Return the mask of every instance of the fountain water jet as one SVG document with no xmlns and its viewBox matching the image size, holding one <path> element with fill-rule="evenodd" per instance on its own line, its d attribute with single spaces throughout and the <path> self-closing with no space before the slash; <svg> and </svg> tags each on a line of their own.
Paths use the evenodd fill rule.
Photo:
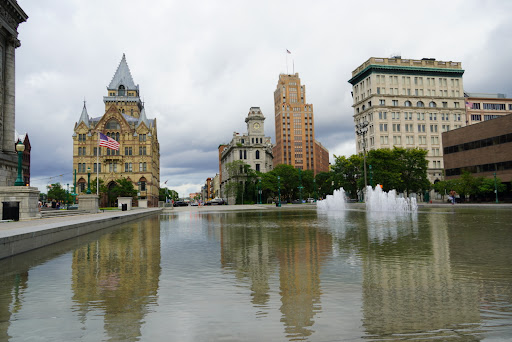
<svg viewBox="0 0 512 342">
<path fill-rule="evenodd" d="M 340 211 L 346 209 L 346 205 L 345 192 L 343 188 L 338 189 L 340 190 L 334 190 L 333 195 L 327 195 L 325 199 L 317 202 L 317 209 L 328 211 Z"/>
<path fill-rule="evenodd" d="M 417 203 L 416 198 L 412 197 L 410 198 L 406 198 L 398 196 L 395 190 L 391 190 L 387 193 L 383 191 L 380 185 L 377 185 L 373 190 L 371 186 L 367 186 L 366 191 L 366 205 L 367 211 L 382 211 L 405 212 L 416 212 L 418 207 Z"/>
</svg>

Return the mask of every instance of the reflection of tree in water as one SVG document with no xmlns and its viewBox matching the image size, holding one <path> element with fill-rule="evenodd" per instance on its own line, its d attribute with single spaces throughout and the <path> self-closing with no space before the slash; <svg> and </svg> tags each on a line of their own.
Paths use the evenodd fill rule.
<svg viewBox="0 0 512 342">
<path fill-rule="evenodd" d="M 270 214 L 246 213 L 226 217 L 222 222 L 221 246 L 222 264 L 227 268 L 232 268 L 239 279 L 250 278 L 253 299 L 251 303 L 260 308 L 268 302 L 270 289 L 268 280 L 277 265 L 279 265 L 282 322 L 285 324 L 285 332 L 291 340 L 312 335 L 315 314 L 321 310 L 320 301 L 320 269 L 323 259 L 331 253 L 331 236 L 325 231 L 320 230 L 315 227 L 316 217 L 316 211 L 279 212 L 275 215 Z M 259 218 L 253 216 L 259 214 Z M 240 215 L 246 216 L 241 219 Z"/>
<path fill-rule="evenodd" d="M 8 341 L 12 337 L 8 335 L 8 331 L 11 319 L 11 317 L 16 315 L 22 306 L 23 300 L 23 294 L 27 288 L 28 278 L 28 271 L 7 275 L 5 275 L 0 280 L 0 288 L 4 291 L 6 288 L 11 290 L 0 294 L 0 341 Z"/>
<path fill-rule="evenodd" d="M 112 340 L 127 341 L 137 341 L 141 335 L 141 327 L 144 317 L 148 313 L 150 304 L 155 306 L 160 272 L 160 234 L 159 217 L 154 217 L 141 222 L 128 225 L 127 227 L 101 237 L 98 241 L 92 242 L 76 250 L 73 255 L 72 276 L 72 288 L 74 292 L 73 300 L 77 303 L 78 310 L 84 323 L 88 312 L 94 310 L 101 309 L 104 313 L 104 322 L 106 333 Z"/>
</svg>

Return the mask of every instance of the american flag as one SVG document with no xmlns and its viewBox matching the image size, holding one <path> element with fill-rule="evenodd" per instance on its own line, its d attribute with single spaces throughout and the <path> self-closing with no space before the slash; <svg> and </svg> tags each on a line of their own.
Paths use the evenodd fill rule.
<svg viewBox="0 0 512 342">
<path fill-rule="evenodd" d="M 115 140 L 101 133 L 99 133 L 100 138 L 99 139 L 99 146 L 104 146 L 111 149 L 115 150 L 119 150 L 119 143 Z"/>
<path fill-rule="evenodd" d="M 466 101 L 466 107 L 468 108 L 472 108 L 473 104 L 474 103 L 470 102 Z"/>
<path fill-rule="evenodd" d="M 286 53 L 291 54 L 291 52 L 287 49 L 285 50 L 288 52 Z"/>
</svg>

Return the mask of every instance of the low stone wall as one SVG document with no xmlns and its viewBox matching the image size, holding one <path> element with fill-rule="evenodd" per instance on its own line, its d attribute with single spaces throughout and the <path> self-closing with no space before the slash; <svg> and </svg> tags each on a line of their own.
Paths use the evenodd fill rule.
<svg viewBox="0 0 512 342">
<path fill-rule="evenodd" d="M 120 212 L 113 214 L 99 214 L 75 217 L 71 219 L 63 218 L 47 224 L 44 223 L 45 219 L 33 221 L 35 223 L 31 226 L 29 221 L 25 227 L 0 231 L 0 259 L 8 257 L 49 245 L 106 228 L 146 217 L 160 214 L 163 209 L 156 209 L 141 210 Z"/>
</svg>

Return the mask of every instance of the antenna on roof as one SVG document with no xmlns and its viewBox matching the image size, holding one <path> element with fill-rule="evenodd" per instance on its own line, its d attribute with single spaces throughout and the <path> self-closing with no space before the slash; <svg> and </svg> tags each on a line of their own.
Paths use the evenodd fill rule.
<svg viewBox="0 0 512 342">
<path fill-rule="evenodd" d="M 86 100 L 84 95 L 84 102 L 83 100 L 84 104 L 84 109 L 86 106 Z"/>
</svg>

